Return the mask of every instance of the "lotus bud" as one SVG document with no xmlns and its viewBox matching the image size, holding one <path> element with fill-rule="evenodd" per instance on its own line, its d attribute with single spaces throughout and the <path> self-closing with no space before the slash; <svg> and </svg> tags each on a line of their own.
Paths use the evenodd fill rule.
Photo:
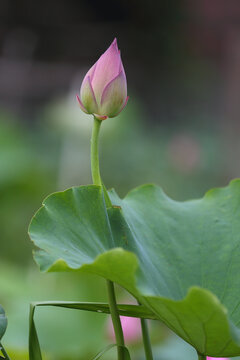
<svg viewBox="0 0 240 360">
<path fill-rule="evenodd" d="M 128 100 L 127 93 L 127 84 L 126 77 L 116 39 L 115 38 L 110 46 L 101 56 L 98 60 L 90 69 L 85 76 L 82 83 L 80 91 L 80 96 L 77 95 L 77 99 L 80 107 L 85 113 L 94 115 L 98 120 L 103 120 L 117 116 L 123 109 L 126 105 Z"/>
</svg>

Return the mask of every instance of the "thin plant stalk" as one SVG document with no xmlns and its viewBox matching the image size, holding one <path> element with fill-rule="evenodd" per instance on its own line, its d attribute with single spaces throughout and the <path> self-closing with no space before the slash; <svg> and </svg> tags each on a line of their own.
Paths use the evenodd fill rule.
<svg viewBox="0 0 240 360">
<path fill-rule="evenodd" d="M 113 282 L 107 280 L 108 299 L 112 321 L 115 334 L 118 352 L 118 360 L 124 360 L 124 339 L 123 332 L 120 319 L 117 308 L 116 299 Z M 101 175 L 100 177 L 99 159 L 98 142 L 99 138 L 99 134 L 102 121 L 97 119 L 94 116 L 94 120 L 91 141 L 91 166 L 92 178 L 93 184 L 97 185 L 102 186 Z"/>
<path fill-rule="evenodd" d="M 153 357 L 151 345 L 149 333 L 147 324 L 147 320 L 142 318 L 141 319 L 141 323 L 142 335 L 144 348 L 146 360 L 153 360 Z"/>
<path fill-rule="evenodd" d="M 101 186 L 102 184 L 100 173 L 99 162 L 99 155 L 98 146 L 99 134 L 102 121 L 99 120 L 94 117 L 94 121 L 93 125 L 91 141 L 91 168 L 92 178 L 93 184 Z"/>
<path fill-rule="evenodd" d="M 124 345 L 125 347 L 124 341 L 124 337 L 121 323 L 117 308 L 116 301 L 114 286 L 113 282 L 107 280 L 108 298 L 109 302 L 109 306 L 112 319 L 113 326 L 115 334 L 116 341 L 118 354 L 118 360 L 123 359 L 125 358 L 124 353 Z"/>
</svg>

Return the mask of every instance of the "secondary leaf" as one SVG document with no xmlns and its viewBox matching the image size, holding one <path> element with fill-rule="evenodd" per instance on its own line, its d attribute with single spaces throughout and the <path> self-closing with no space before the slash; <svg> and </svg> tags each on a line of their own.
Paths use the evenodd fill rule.
<svg viewBox="0 0 240 360">
<path fill-rule="evenodd" d="M 42 360 L 42 355 L 37 332 L 35 324 L 34 317 L 36 307 L 43 306 L 50 306 L 67 308 L 71 309 L 91 311 L 110 314 L 109 304 L 103 303 L 72 302 L 70 301 L 65 302 L 63 301 L 46 301 L 42 302 L 37 302 L 31 303 L 30 307 L 29 320 L 29 360 Z M 122 305 L 118 305 L 119 314 L 124 316 L 141 317 L 153 319 L 157 318 L 143 306 L 133 305 L 128 305 L 124 304 Z M 104 354 L 113 347 L 118 345 L 114 344 L 109 345 L 99 353 L 95 357 L 93 360 L 97 360 Z M 124 350 L 124 355 L 126 360 L 130 360 L 130 356 L 127 348 L 123 346 Z"/>
<path fill-rule="evenodd" d="M 4 309 L 3 309 L 1 305 L 0 306 L 0 340 L 1 340 L 6 330 L 7 326 L 7 320 Z"/>
<path fill-rule="evenodd" d="M 105 303 L 91 302 L 84 302 L 62 301 L 45 301 L 41 302 L 36 302 L 32 304 L 33 307 L 40 306 L 50 306 L 67 308 L 71 309 L 82 310 L 101 313 L 110 314 L 109 304 Z M 130 317 L 133 317 L 156 320 L 157 316 L 144 306 L 140 305 L 136 305 L 118 304 L 117 306 L 119 315 Z"/>
<path fill-rule="evenodd" d="M 30 305 L 29 322 L 29 360 L 42 360 L 42 356 L 40 346 L 36 329 L 34 320 L 35 306 L 36 305 L 32 304 Z"/>
<path fill-rule="evenodd" d="M 199 353 L 211 356 L 223 357 L 240 355 L 240 338 L 238 326 L 240 317 L 240 261 L 240 180 L 234 180 L 227 188 L 210 190 L 203 199 L 184 202 L 176 202 L 166 196 L 158 186 L 146 185 L 131 191 L 123 201 L 113 192 L 109 193 L 114 206 L 106 209 L 101 188 L 96 186 L 77 187 L 52 195 L 45 200 L 44 205 L 33 218 L 30 228 L 31 238 L 42 251 L 36 253 L 36 259 L 42 270 L 53 271 L 84 271 L 97 274 L 118 283 L 131 293 L 154 314 L 180 336 L 195 347 Z"/>
</svg>

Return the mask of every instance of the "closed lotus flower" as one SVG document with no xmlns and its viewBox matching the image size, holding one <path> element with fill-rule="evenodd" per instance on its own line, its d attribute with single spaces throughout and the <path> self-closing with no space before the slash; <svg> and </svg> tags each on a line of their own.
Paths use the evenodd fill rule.
<svg viewBox="0 0 240 360">
<path fill-rule="evenodd" d="M 110 46 L 101 56 L 98 60 L 90 69 L 85 76 L 82 83 L 80 91 L 80 98 L 77 94 L 77 99 L 80 107 L 85 113 L 94 115 L 97 119 L 102 120 L 117 116 L 123 109 L 126 105 L 128 100 L 127 93 L 127 86 L 126 77 L 116 39 L 115 38 Z"/>
</svg>

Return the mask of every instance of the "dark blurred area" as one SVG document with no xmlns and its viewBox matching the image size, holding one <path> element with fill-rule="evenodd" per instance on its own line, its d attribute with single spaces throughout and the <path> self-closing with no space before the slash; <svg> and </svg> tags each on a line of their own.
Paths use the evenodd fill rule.
<svg viewBox="0 0 240 360">
<path fill-rule="evenodd" d="M 19 359 L 26 354 L 28 304 L 31 300 L 58 299 L 100 301 L 105 299 L 105 288 L 100 279 L 93 279 L 93 285 L 85 276 L 55 275 L 40 275 L 32 259 L 32 246 L 27 234 L 27 228 L 32 215 L 40 206 L 43 199 L 51 192 L 61 190 L 71 186 L 91 183 L 89 149 L 92 121 L 91 117 L 82 113 L 75 100 L 85 73 L 117 36 L 128 81 L 129 104 L 119 117 L 104 122 L 101 137 L 101 170 L 104 181 L 108 188 L 113 187 L 122 197 L 132 188 L 146 182 L 154 182 L 161 186 L 168 195 L 180 201 L 201 196 L 211 187 L 227 185 L 231 178 L 240 176 L 240 120 L 240 0 L 154 0 L 145 1 L 109 0 L 54 0 L 48 1 L 0 0 L 0 247 L 0 301 L 6 308 L 11 323 L 6 341 Z M 40 322 L 42 341 L 47 358 L 76 359 L 92 356 L 107 339 L 104 335 L 106 317 L 97 320 L 89 315 L 79 315 L 79 324 L 74 315 L 60 338 L 54 332 L 54 321 L 61 321 L 55 328 L 65 326 L 67 316 L 59 320 L 60 309 L 52 315 L 51 335 L 56 342 L 55 346 L 44 332 L 44 325 L 51 322 L 46 314 L 41 317 Z M 193 355 L 190 348 L 183 349 L 178 340 L 172 338 L 165 328 L 154 325 L 151 330 L 156 348 L 156 359 L 173 360 L 181 347 L 182 359 L 192 359 Z M 73 337 L 66 348 L 62 346 L 64 338 L 72 328 L 84 335 L 84 347 Z M 100 336 L 86 338 L 84 327 L 92 325 Z M 143 355 L 137 342 L 133 348 L 136 359 L 142 359 Z M 119 289 L 119 298 L 128 299 L 127 295 Z M 171 343 L 172 351 L 168 351 L 167 340 Z"/>
<path fill-rule="evenodd" d="M 229 92 L 234 84 L 229 84 L 237 75 L 240 10 L 239 0 L 227 1 L 223 0 L 143 1 L 130 1 L 58 0 L 36 2 L 28 1 L 0 0 L 0 52 L 1 104 L 29 118 L 43 104 L 58 96 L 65 95 L 78 75 L 80 80 L 84 70 L 92 64 L 111 42 L 116 35 L 121 48 L 130 88 L 144 103 L 151 122 L 160 123 L 179 123 L 179 118 L 183 121 L 186 116 L 192 118 L 200 114 L 217 117 L 229 108 Z"/>
</svg>

